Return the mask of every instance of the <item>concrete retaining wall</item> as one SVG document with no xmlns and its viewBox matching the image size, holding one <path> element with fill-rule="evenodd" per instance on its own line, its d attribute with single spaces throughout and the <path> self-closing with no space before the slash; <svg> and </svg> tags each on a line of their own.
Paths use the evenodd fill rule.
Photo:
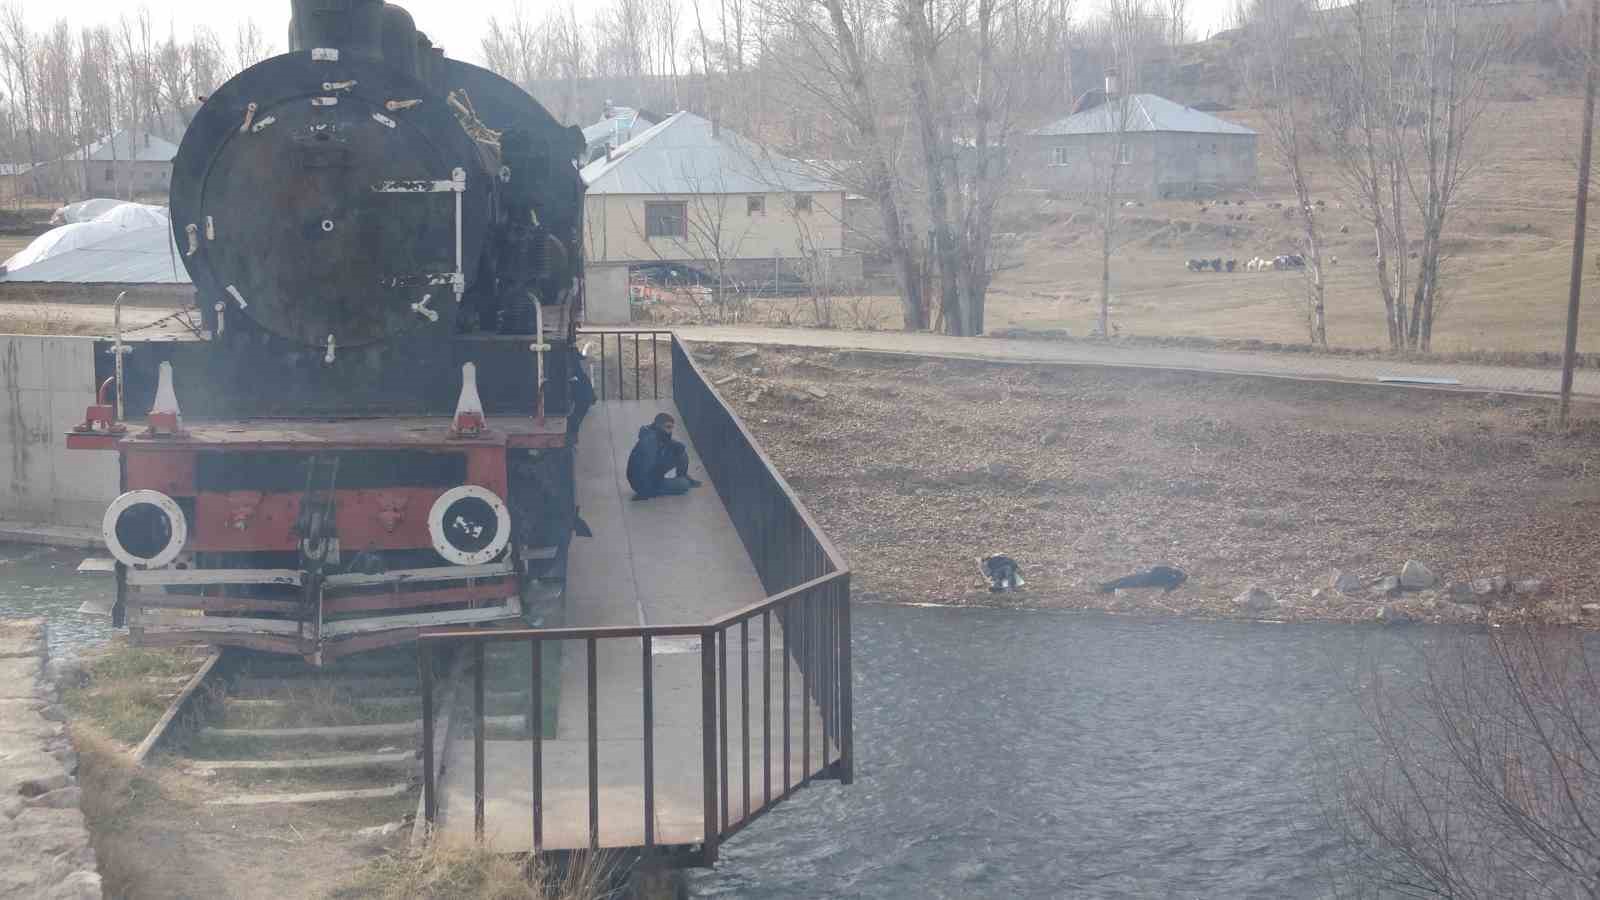
<svg viewBox="0 0 1600 900">
<path fill-rule="evenodd" d="M 118 495 L 119 479 L 116 453 L 101 451 L 68 451 L 63 435 L 81 420 L 94 395 L 94 339 L 77 337 L 0 335 L 0 520 L 98 529 L 107 504 Z"/>
<path fill-rule="evenodd" d="M 47 676 L 46 626 L 42 620 L 0 621 L 0 897 L 60 898 L 74 900 L 102 897 L 102 887 L 81 806 L 81 791 L 76 782 L 77 757 L 55 702 L 56 691 Z"/>
</svg>

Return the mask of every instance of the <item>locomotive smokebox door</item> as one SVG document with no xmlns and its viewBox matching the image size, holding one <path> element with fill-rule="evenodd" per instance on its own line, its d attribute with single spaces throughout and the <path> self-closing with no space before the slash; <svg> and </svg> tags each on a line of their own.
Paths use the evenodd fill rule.
<svg viewBox="0 0 1600 900">
<path fill-rule="evenodd" d="M 438 96 L 400 70 L 351 56 L 308 65 L 310 51 L 272 58 L 242 73 L 213 95 L 191 125 L 175 162 L 172 205 L 174 231 L 198 288 L 208 301 L 224 303 L 230 329 L 243 320 L 308 348 L 351 348 L 420 332 L 450 333 L 455 316 L 419 316 L 414 306 L 432 294 L 431 309 L 449 309 L 456 272 L 469 287 L 477 272 L 491 216 L 491 180 L 499 169 L 489 149 L 470 137 Z M 447 188 L 457 170 L 466 174 L 458 233 L 456 192 Z M 396 184 L 420 186 L 416 191 L 393 191 Z"/>
</svg>

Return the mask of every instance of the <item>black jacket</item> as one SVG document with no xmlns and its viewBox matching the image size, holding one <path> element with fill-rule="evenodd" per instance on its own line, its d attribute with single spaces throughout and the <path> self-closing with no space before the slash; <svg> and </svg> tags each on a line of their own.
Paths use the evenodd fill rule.
<svg viewBox="0 0 1600 900">
<path fill-rule="evenodd" d="M 626 474 L 629 484 L 637 494 L 643 497 L 652 497 L 658 493 L 661 475 L 658 463 L 670 440 L 665 433 L 651 425 L 640 428 L 638 439 L 628 458 Z"/>
</svg>

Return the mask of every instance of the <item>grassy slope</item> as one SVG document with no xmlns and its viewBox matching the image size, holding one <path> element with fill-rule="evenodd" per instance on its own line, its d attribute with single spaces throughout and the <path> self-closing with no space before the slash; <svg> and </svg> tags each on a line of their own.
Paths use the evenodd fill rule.
<svg viewBox="0 0 1600 900">
<path fill-rule="evenodd" d="M 1482 152 L 1468 200 L 1449 229 L 1453 250 L 1446 281 L 1447 305 L 1435 330 L 1435 350 L 1558 351 L 1564 330 L 1580 99 L 1551 95 L 1528 102 L 1493 102 L 1479 126 Z M 1294 302 L 1301 289 L 1301 277 L 1291 273 L 1189 274 L 1182 264 L 1189 257 L 1247 258 L 1291 252 L 1298 224 L 1265 204 L 1292 200 L 1288 179 L 1263 142 L 1259 190 L 1232 198 L 1246 200 L 1246 208 L 1216 206 L 1202 214 L 1193 202 L 1163 202 L 1123 211 L 1128 220 L 1114 270 L 1115 318 L 1124 334 L 1202 336 L 1303 342 L 1306 331 Z M 1022 266 L 999 276 L 991 302 L 989 327 L 1065 328 L 1082 335 L 1092 329 L 1099 278 L 1097 240 L 1089 211 L 1076 203 L 1048 202 L 1039 195 L 1025 195 L 1001 227 L 1026 235 Z M 1371 232 L 1346 198 L 1331 160 L 1313 158 L 1313 196 L 1326 199 L 1327 253 L 1340 259 L 1330 270 L 1327 299 L 1330 342 L 1345 347 L 1377 347 L 1384 342 L 1382 309 L 1371 264 Z M 1591 314 L 1580 336 L 1580 349 L 1600 352 L 1600 319 Z M 1224 116 L 1260 129 L 1260 116 L 1245 109 Z M 1254 221 L 1229 222 L 1226 213 L 1253 215 Z M 1590 285 L 1600 273 L 1587 269 Z"/>
</svg>

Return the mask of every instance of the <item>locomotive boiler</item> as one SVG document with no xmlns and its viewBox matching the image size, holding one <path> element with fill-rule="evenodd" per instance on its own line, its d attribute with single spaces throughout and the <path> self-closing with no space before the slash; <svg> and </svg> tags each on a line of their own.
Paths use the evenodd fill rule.
<svg viewBox="0 0 1600 900">
<path fill-rule="evenodd" d="M 98 356 L 102 389 L 68 446 L 120 454 L 122 493 L 104 514 L 104 538 L 117 563 L 117 618 L 141 644 L 207 641 L 322 659 L 413 639 L 420 627 L 515 620 L 560 593 L 577 516 L 573 488 L 574 434 L 590 399 L 574 343 L 582 308 L 580 130 L 559 125 L 529 94 L 489 71 L 443 56 L 400 7 L 375 0 L 294 0 L 288 52 L 247 68 L 203 101 L 174 160 L 170 215 L 176 246 L 195 288 L 194 334 L 178 340 L 117 340 Z"/>
</svg>

